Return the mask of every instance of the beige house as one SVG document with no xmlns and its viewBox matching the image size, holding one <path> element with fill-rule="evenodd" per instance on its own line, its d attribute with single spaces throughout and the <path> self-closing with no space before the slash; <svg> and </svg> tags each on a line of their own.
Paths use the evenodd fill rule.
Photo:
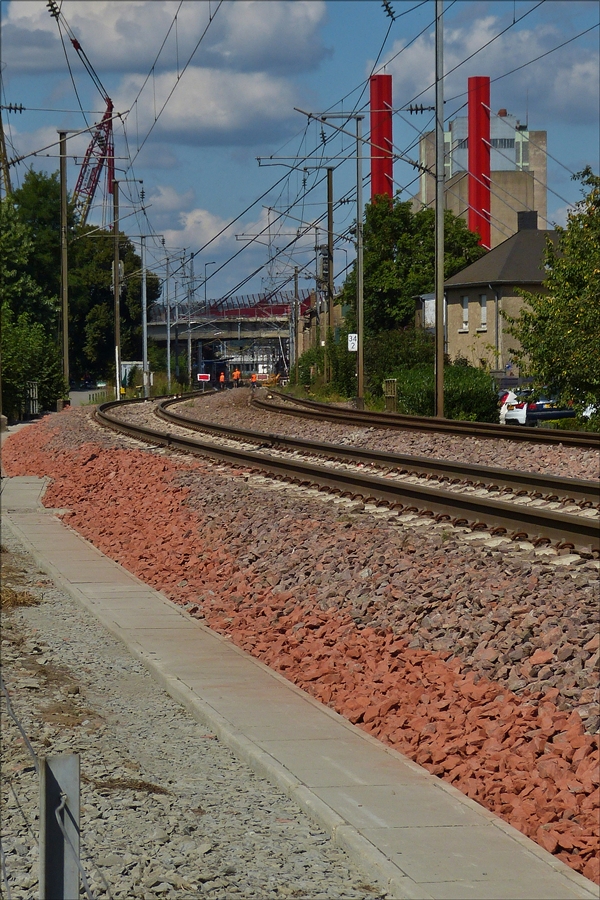
<svg viewBox="0 0 600 900">
<path fill-rule="evenodd" d="M 471 364 L 488 366 L 493 371 L 518 375 L 511 350 L 518 349 L 518 341 L 507 332 L 507 322 L 500 313 L 517 316 L 524 301 L 517 291 L 541 292 L 545 278 L 544 255 L 547 239 L 556 244 L 558 237 L 557 232 L 537 229 L 536 213 L 521 212 L 519 216 L 519 231 L 491 250 L 484 256 L 447 280 L 445 284 L 446 308 L 446 351 L 452 359 L 463 355 Z"/>
</svg>

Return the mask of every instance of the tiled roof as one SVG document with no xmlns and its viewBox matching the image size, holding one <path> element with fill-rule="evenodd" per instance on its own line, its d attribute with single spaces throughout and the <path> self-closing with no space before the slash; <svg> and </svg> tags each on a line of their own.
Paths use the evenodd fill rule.
<svg viewBox="0 0 600 900">
<path fill-rule="evenodd" d="M 478 260 L 446 280 L 445 285 L 447 289 L 472 285 L 487 284 L 541 284 L 545 278 L 544 253 L 548 237 L 556 245 L 559 234 L 555 231 L 532 229 L 523 229 L 504 241 Z"/>
</svg>

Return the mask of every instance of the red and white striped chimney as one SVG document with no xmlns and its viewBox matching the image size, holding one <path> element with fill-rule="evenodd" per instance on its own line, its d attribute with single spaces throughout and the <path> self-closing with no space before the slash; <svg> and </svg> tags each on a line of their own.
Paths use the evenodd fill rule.
<svg viewBox="0 0 600 900">
<path fill-rule="evenodd" d="M 490 126 L 490 79 L 488 75 L 468 78 L 468 199 L 469 205 L 468 226 L 470 230 L 479 234 L 481 245 L 489 249 L 491 245 L 491 217 Z"/>
<path fill-rule="evenodd" d="M 393 198 L 392 117 L 392 75 L 371 75 L 370 82 L 371 180 L 371 200 L 379 194 Z"/>
</svg>

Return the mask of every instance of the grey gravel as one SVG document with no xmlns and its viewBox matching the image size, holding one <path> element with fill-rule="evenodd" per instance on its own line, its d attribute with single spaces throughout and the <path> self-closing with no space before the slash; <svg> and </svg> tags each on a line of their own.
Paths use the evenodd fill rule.
<svg viewBox="0 0 600 900">
<path fill-rule="evenodd" d="M 73 752 L 81 754 L 82 792 L 82 861 L 95 897 L 134 898 L 298 898 L 346 900 L 387 896 L 377 886 L 369 884 L 345 854 L 285 796 L 254 774 L 157 686 L 145 669 L 87 613 L 43 575 L 10 534 L 3 533 L 3 585 L 33 599 L 36 604 L 3 611 L 2 644 L 3 676 L 13 707 L 38 755 Z M 38 896 L 38 781 L 31 757 L 8 713 L 2 696 L 2 842 L 11 895 L 16 900 Z"/>
</svg>

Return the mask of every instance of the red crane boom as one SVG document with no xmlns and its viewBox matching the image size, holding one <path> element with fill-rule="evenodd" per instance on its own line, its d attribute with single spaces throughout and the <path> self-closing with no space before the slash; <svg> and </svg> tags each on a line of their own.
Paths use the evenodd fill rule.
<svg viewBox="0 0 600 900">
<path fill-rule="evenodd" d="M 76 211 L 79 215 L 80 224 L 85 225 L 98 185 L 104 164 L 106 161 L 106 171 L 107 193 L 113 194 L 114 168 L 113 103 L 84 51 L 54 0 L 48 0 L 47 6 L 52 17 L 56 19 L 60 31 L 61 22 L 75 50 L 104 100 L 106 107 L 102 120 L 95 127 L 80 170 L 73 196 Z"/>
</svg>

